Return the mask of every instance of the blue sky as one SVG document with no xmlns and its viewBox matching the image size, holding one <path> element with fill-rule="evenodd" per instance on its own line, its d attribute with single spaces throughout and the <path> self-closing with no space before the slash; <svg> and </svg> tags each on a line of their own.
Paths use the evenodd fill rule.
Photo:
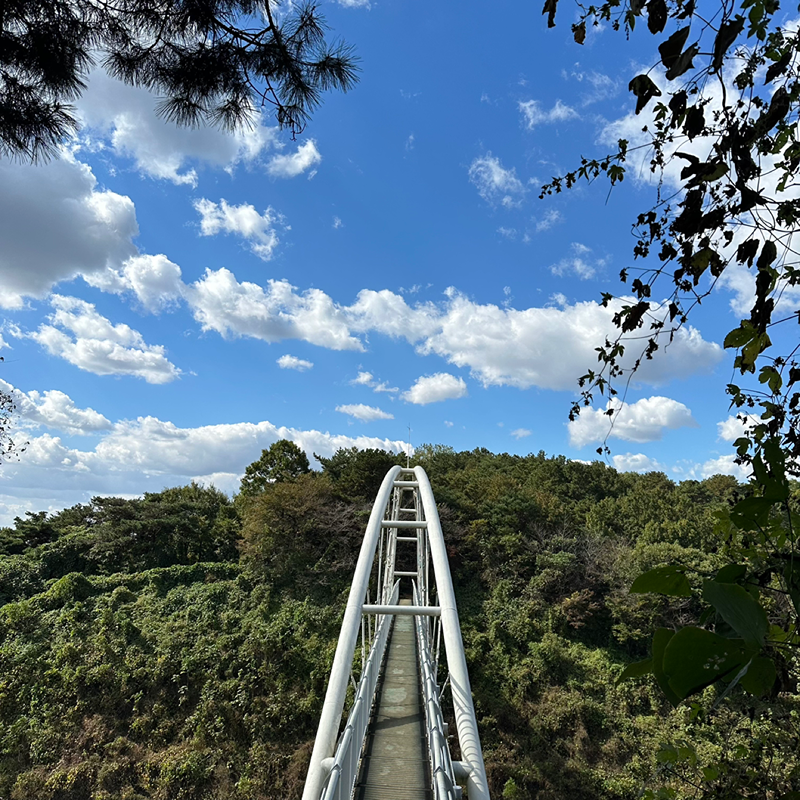
<svg viewBox="0 0 800 800">
<path fill-rule="evenodd" d="M 332 31 L 357 47 L 362 79 L 351 93 L 327 95 L 303 135 L 293 142 L 267 115 L 248 133 L 176 129 L 156 119 L 153 97 L 94 72 L 78 106 L 85 126 L 60 159 L 38 167 L 0 161 L 0 302 L 3 308 L 1 385 L 17 399 L 16 438 L 29 442 L 26 452 L 0 469 L 0 522 L 29 509 L 56 509 L 101 494 L 133 495 L 199 479 L 233 492 L 245 467 L 277 438 L 290 437 L 308 451 L 329 454 L 342 445 L 403 448 L 411 426 L 411 441 L 521 453 L 544 451 L 590 461 L 608 431 L 601 409 L 568 426 L 568 407 L 609 326 L 610 312 L 598 306 L 601 291 L 619 292 L 618 271 L 631 263 L 630 222 L 654 197 L 648 170 L 640 164 L 612 194 L 600 183 L 540 201 L 540 184 L 575 165 L 580 155 L 599 156 L 622 134 L 635 141 L 644 120 L 635 118 L 627 84 L 639 65 L 654 62 L 653 39 L 592 30 L 583 48 L 572 43 L 567 9 L 550 32 L 535 3 L 349 2 L 323 4 Z M 632 384 L 611 439 L 612 464 L 622 469 L 661 469 L 677 479 L 736 471 L 729 442 L 737 435 L 722 389 L 730 379 L 732 358 L 720 345 L 748 297 L 748 281 L 732 279 L 719 288 L 672 345 Z"/>
</svg>

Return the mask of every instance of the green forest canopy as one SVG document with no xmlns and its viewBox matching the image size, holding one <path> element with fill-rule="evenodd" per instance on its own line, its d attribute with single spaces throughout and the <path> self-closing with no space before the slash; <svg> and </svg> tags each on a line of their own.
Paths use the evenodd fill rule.
<svg viewBox="0 0 800 800">
<path fill-rule="evenodd" d="M 15 800 L 299 798 L 346 596 L 376 484 L 397 456 L 353 448 L 323 461 L 323 472 L 297 472 L 232 501 L 217 490 L 192 485 L 149 494 L 140 499 L 99 498 L 53 515 L 31 514 L 0 534 L 0 796 Z M 432 479 L 448 547 L 492 794 L 499 798 L 616 798 L 761 797 L 795 799 L 800 780 L 796 642 L 787 638 L 773 686 L 760 698 L 741 690 L 713 684 L 674 709 L 652 677 L 617 682 L 625 668 L 649 656 L 653 630 L 695 624 L 703 606 L 698 596 L 632 594 L 628 588 L 638 575 L 667 564 L 679 564 L 693 591 L 727 562 L 718 538 L 732 502 L 750 492 L 727 475 L 676 484 L 661 473 L 621 474 L 599 462 L 583 464 L 541 454 L 522 457 L 423 445 L 416 455 Z M 780 605 L 765 600 L 771 622 L 782 622 Z"/>
</svg>

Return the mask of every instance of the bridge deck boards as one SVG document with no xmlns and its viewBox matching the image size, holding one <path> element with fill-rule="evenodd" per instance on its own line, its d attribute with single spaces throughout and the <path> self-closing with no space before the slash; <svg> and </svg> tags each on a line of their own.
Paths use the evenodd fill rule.
<svg viewBox="0 0 800 800">
<path fill-rule="evenodd" d="M 424 716 L 420 698 L 418 667 L 414 629 L 414 618 L 410 616 L 396 616 L 384 668 L 384 673 L 363 759 L 360 780 L 356 787 L 355 796 L 358 800 L 427 800 L 432 796 L 429 787 L 429 769 L 424 727 Z M 410 600 L 402 600 L 401 604 L 409 604 Z"/>
</svg>

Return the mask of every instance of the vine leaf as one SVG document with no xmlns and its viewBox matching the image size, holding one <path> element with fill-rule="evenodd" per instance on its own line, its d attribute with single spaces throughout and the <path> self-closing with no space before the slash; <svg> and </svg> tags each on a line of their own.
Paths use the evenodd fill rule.
<svg viewBox="0 0 800 800">
<path fill-rule="evenodd" d="M 749 645 L 762 648 L 768 629 L 768 622 L 766 613 L 760 604 L 742 587 L 736 584 L 713 581 L 706 581 L 703 587 L 703 598 L 710 603 L 729 626 Z"/>
</svg>

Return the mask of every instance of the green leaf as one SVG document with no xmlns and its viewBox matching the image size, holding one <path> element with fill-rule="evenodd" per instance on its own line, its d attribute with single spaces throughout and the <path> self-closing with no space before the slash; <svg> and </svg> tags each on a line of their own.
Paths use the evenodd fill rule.
<svg viewBox="0 0 800 800">
<path fill-rule="evenodd" d="M 714 578 L 714 581 L 722 583 L 735 583 L 746 574 L 747 570 L 746 566 L 738 564 L 728 564 L 720 569 Z"/>
<path fill-rule="evenodd" d="M 740 680 L 740 685 L 748 692 L 756 696 L 761 696 L 767 694 L 772 688 L 775 682 L 776 676 L 776 671 L 775 666 L 772 660 L 763 656 L 757 656 L 751 662 L 745 674 Z"/>
<path fill-rule="evenodd" d="M 739 348 L 751 341 L 756 335 L 756 330 L 748 324 L 732 330 L 725 337 L 723 346 L 727 349 L 735 348 Z"/>
<path fill-rule="evenodd" d="M 667 6 L 665 0 L 649 0 L 647 5 L 648 19 L 648 28 L 651 34 L 658 34 L 663 30 L 666 23 L 668 12 Z"/>
<path fill-rule="evenodd" d="M 637 577 L 630 588 L 630 593 L 648 593 L 653 592 L 673 596 L 691 596 L 691 589 L 685 574 L 684 568 L 672 565 L 668 565 L 655 568 Z"/>
<path fill-rule="evenodd" d="M 675 635 L 674 631 L 664 628 L 658 628 L 654 634 L 652 644 L 652 655 L 653 673 L 660 688 L 670 703 L 675 707 L 678 705 L 681 699 L 670 686 L 668 677 L 665 673 L 663 665 L 665 650 Z"/>
<path fill-rule="evenodd" d="M 703 588 L 703 598 L 714 607 L 723 619 L 746 643 L 758 647 L 763 646 L 768 629 L 768 622 L 766 613 L 760 604 L 742 587 L 736 584 L 711 581 L 705 581 Z"/>
<path fill-rule="evenodd" d="M 653 660 L 651 659 L 641 661 L 632 663 L 626 667 L 617 679 L 616 684 L 624 680 L 641 677 L 653 673 Z"/>
<path fill-rule="evenodd" d="M 697 627 L 686 627 L 677 632 L 669 641 L 664 651 L 662 668 L 674 696 L 681 700 L 741 668 L 749 659 L 752 653 L 746 649 L 741 641 L 728 639 Z"/>
<path fill-rule="evenodd" d="M 763 528 L 768 523 L 769 515 L 773 505 L 773 501 L 764 497 L 750 496 L 736 503 L 730 513 L 731 520 L 737 527 L 747 531 Z"/>
</svg>

